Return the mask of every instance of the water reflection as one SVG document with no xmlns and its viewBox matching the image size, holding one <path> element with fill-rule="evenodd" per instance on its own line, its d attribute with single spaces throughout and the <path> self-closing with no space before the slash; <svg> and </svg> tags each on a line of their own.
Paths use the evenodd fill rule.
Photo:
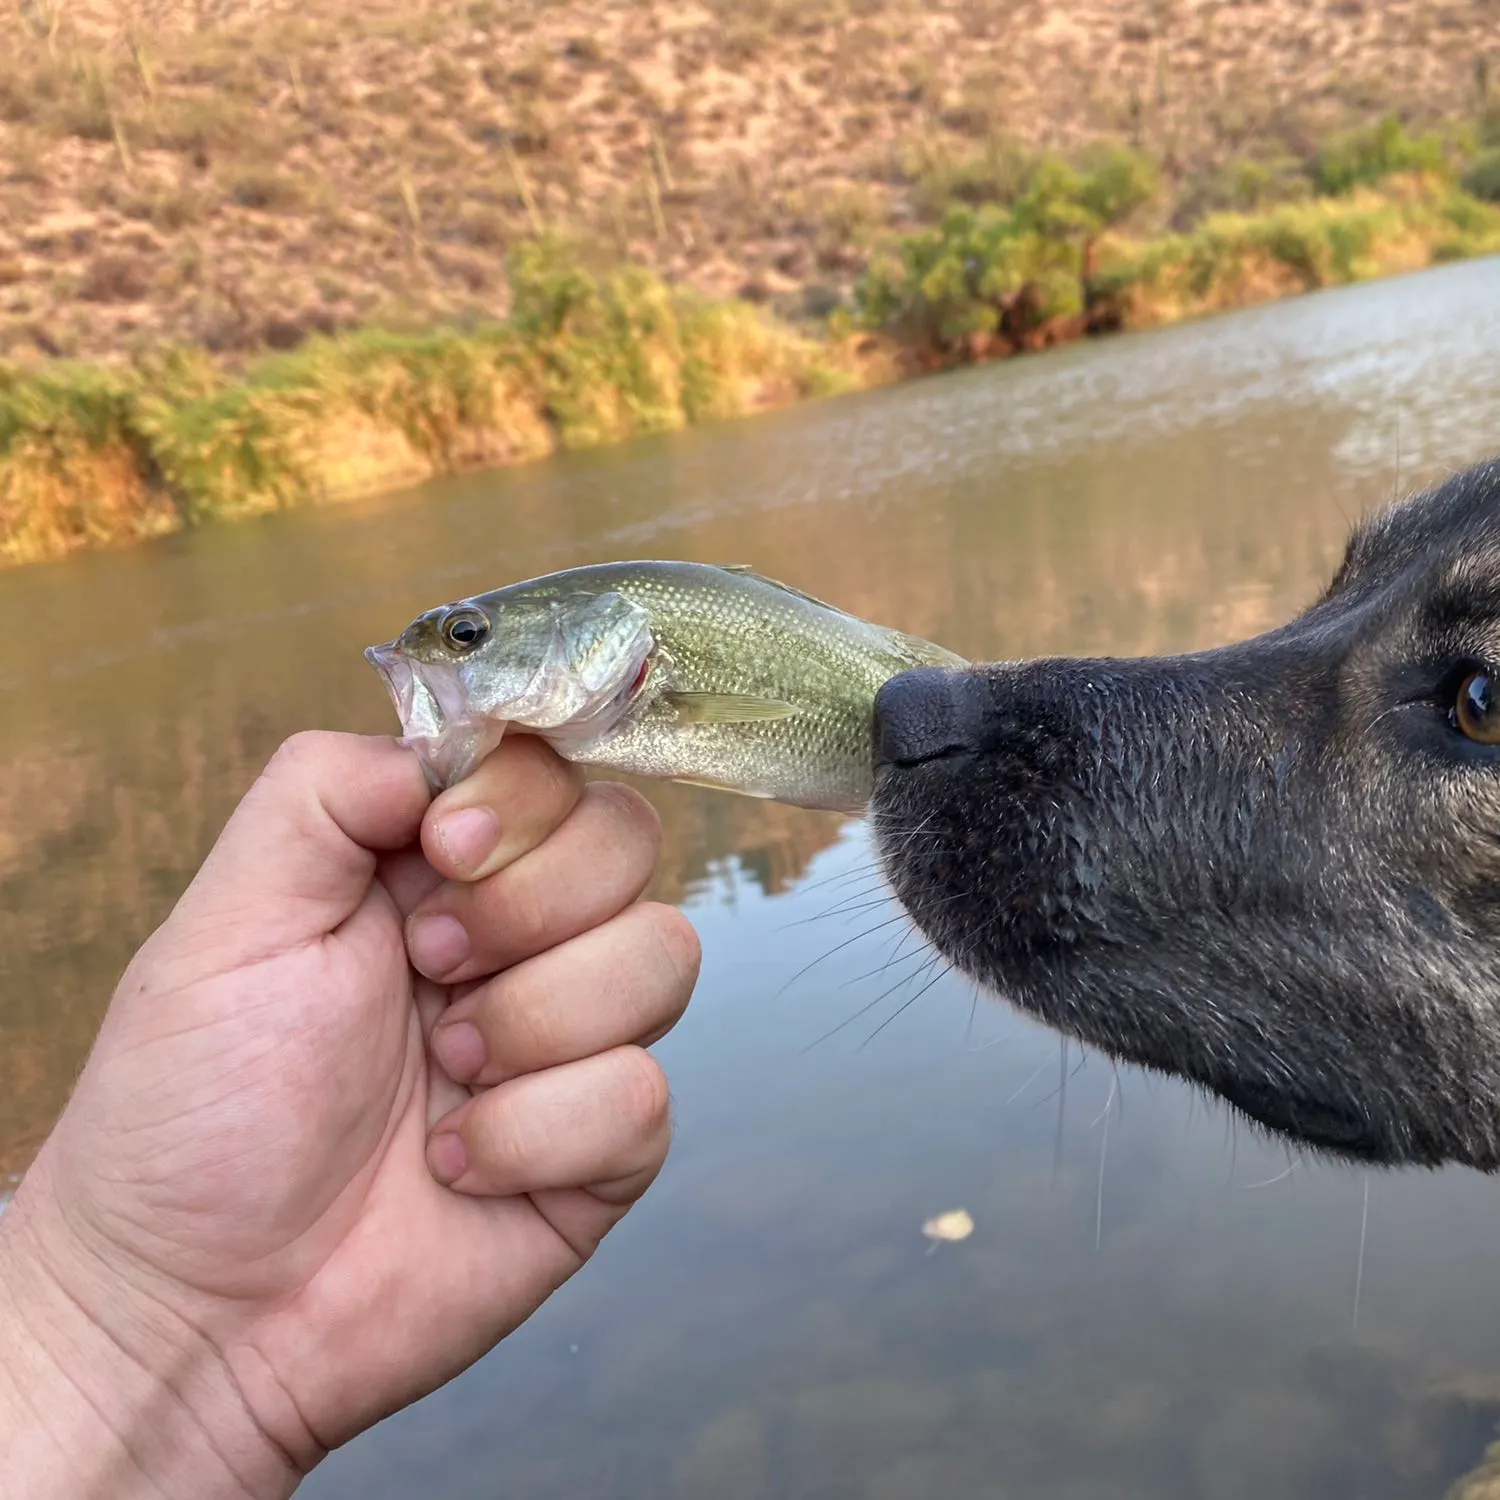
<svg viewBox="0 0 1500 1500">
<path fill-rule="evenodd" d="M 676 1087 L 679 1142 L 663 1181 L 590 1270 L 472 1375 L 334 1457 L 307 1488 L 313 1496 L 1002 1496 L 1432 1496 L 1471 1462 L 1493 1429 L 1500 1374 L 1500 1320 L 1473 1317 L 1493 1285 L 1500 1199 L 1472 1173 L 1375 1178 L 1358 1334 L 1351 1325 L 1365 1182 L 1355 1173 L 1288 1161 L 1176 1087 L 1078 1055 L 930 966 L 878 889 L 863 826 L 686 788 L 650 787 L 667 830 L 657 894 L 684 904 L 703 930 L 708 963 L 692 1016 L 661 1048 Z M 343 510 L 289 515 L 0 578 L 0 1176 L 21 1166 L 67 1092 L 116 972 L 170 902 L 275 742 L 299 726 L 387 729 L 389 705 L 358 652 L 433 602 L 555 567 L 617 555 L 746 562 L 862 613 L 981 657 L 1181 650 L 1259 631 L 1306 603 L 1332 568 L 1349 520 L 1385 497 L 1404 483 L 1500 448 L 1500 291 L 1484 263 L 657 440 Z M 922 1220 L 956 1206 L 975 1215 L 974 1238 L 929 1253 Z"/>
</svg>

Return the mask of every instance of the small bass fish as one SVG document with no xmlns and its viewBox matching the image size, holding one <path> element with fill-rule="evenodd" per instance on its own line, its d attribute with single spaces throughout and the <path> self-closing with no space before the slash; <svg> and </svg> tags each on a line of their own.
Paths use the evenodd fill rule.
<svg viewBox="0 0 1500 1500">
<path fill-rule="evenodd" d="M 570 569 L 428 610 L 392 641 L 365 652 L 386 683 L 401 720 L 404 742 L 417 752 L 437 789 L 460 781 L 497 745 L 507 726 L 542 736 L 566 759 L 627 773 L 715 787 L 804 807 L 863 812 L 873 785 L 872 719 L 875 694 L 888 677 L 914 666 L 967 666 L 963 659 L 931 643 L 865 621 L 747 568 L 642 560 Z"/>
</svg>

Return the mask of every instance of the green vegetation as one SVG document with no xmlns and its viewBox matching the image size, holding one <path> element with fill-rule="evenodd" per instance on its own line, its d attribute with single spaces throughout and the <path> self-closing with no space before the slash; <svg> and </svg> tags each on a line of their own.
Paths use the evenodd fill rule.
<svg viewBox="0 0 1500 1500">
<path fill-rule="evenodd" d="M 1211 180 L 1186 184 L 1178 204 L 1163 203 L 1160 176 L 1151 160 L 1131 150 L 1094 151 L 1075 164 L 1045 154 L 1023 163 L 989 149 L 966 170 L 948 164 L 943 178 L 957 197 L 935 226 L 908 233 L 874 257 L 856 290 L 857 315 L 866 328 L 884 330 L 931 360 L 994 356 L 1105 328 L 1140 327 L 1281 295 L 1500 250 L 1500 147 L 1479 148 L 1477 131 L 1411 136 L 1394 117 L 1364 129 L 1339 133 L 1302 162 L 1242 160 L 1218 169 Z M 970 204 L 975 183 L 1012 183 L 1008 200 Z"/>
<path fill-rule="evenodd" d="M 1087 307 L 1099 238 L 1154 198 L 1159 182 L 1155 166 L 1137 153 L 1116 148 L 1094 156 L 1079 169 L 1053 156 L 1042 156 L 1017 175 L 1017 194 L 1010 204 L 957 205 L 947 210 L 939 226 L 901 238 L 893 251 L 876 257 L 855 293 L 858 312 L 867 327 L 891 329 L 902 342 L 950 354 L 966 349 L 985 353 L 996 334 L 1018 347 L 1045 324 L 1082 315 Z"/>
<path fill-rule="evenodd" d="M 202 353 L 168 350 L 115 370 L 59 361 L 29 372 L 0 367 L 0 561 L 21 562 L 176 529 L 201 520 L 356 494 L 459 469 L 519 462 L 562 448 L 582 447 L 744 412 L 849 387 L 857 381 L 852 360 L 834 341 L 810 339 L 774 325 L 748 304 L 723 305 L 675 294 L 652 273 L 633 267 L 600 276 L 557 244 L 542 242 L 520 248 L 510 263 L 514 311 L 508 322 L 414 336 L 373 330 L 313 341 L 231 377 Z"/>
<path fill-rule="evenodd" d="M 1444 183 L 1405 177 L 1390 179 L 1380 191 L 1366 187 L 1344 197 L 1285 204 L 1259 215 L 1228 213 L 1210 215 L 1189 233 L 1170 235 L 1141 246 L 1117 245 L 1094 280 L 1091 290 L 1100 303 L 1110 305 L 1119 323 L 1138 328 L 1326 286 L 1345 284 L 1455 259 L 1500 252 L 1500 210 Z"/>
<path fill-rule="evenodd" d="M 1491 203 L 1500 202 L 1500 145 L 1495 145 L 1479 153 L 1464 175 L 1462 182 L 1463 189 L 1474 197 Z"/>
<path fill-rule="evenodd" d="M 1417 138 L 1409 134 L 1398 117 L 1388 116 L 1373 127 L 1337 133 L 1319 148 L 1310 166 L 1310 176 L 1318 193 L 1336 196 L 1395 175 L 1412 172 L 1445 175 L 1450 171 L 1449 146 L 1441 134 L 1431 131 Z"/>
<path fill-rule="evenodd" d="M 118 367 L 54 360 L 28 369 L 0 366 L 0 562 L 23 562 L 233 515 L 363 493 L 466 468 L 500 465 L 747 412 L 875 382 L 892 374 L 1005 354 L 1112 327 L 1144 327 L 1227 307 L 1500 249 L 1500 148 L 1479 129 L 1413 136 L 1392 120 L 1331 139 L 1299 162 L 1235 162 L 1167 197 L 1162 170 L 1141 151 L 1095 145 L 1072 159 L 988 148 L 976 165 L 929 164 L 930 180 L 950 194 L 931 223 L 881 241 L 867 203 L 839 204 L 874 241 L 850 310 L 797 332 L 744 300 L 703 298 L 636 264 L 601 270 L 565 243 L 546 237 L 519 242 L 506 260 L 510 314 L 408 334 L 374 328 L 314 338 L 236 371 L 199 349 L 157 349 Z"/>
</svg>

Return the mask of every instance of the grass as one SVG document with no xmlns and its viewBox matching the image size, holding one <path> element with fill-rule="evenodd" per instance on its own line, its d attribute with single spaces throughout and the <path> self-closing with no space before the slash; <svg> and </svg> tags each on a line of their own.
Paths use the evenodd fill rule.
<svg viewBox="0 0 1500 1500">
<path fill-rule="evenodd" d="M 418 335 L 371 330 L 317 339 L 232 376 L 201 352 L 164 351 L 115 369 L 60 361 L 34 371 L 0 370 L 0 561 L 20 563 L 175 530 L 205 520 L 348 496 L 462 469 L 522 462 L 562 448 L 579 448 L 735 415 L 867 382 L 877 368 L 832 340 L 814 340 L 776 325 L 753 307 L 676 293 L 642 267 L 597 274 L 554 243 L 542 242 L 519 249 L 510 265 L 514 309 L 507 321 Z"/>
<path fill-rule="evenodd" d="M 1141 328 L 1325 286 L 1346 284 L 1454 259 L 1500 253 L 1500 208 L 1480 201 L 1444 181 L 1415 175 L 1389 180 L 1380 191 L 1367 187 L 1341 198 L 1283 205 L 1261 215 L 1230 213 L 1211 215 L 1189 234 L 1172 235 L 1146 246 L 1118 246 L 1096 280 L 1097 295 L 1115 305 L 1121 323 Z"/>
<path fill-rule="evenodd" d="M 1167 199 L 1156 162 L 1130 148 L 1092 149 L 1072 164 L 1051 153 L 1006 160 L 1006 192 L 977 203 L 958 191 L 938 224 L 895 237 L 871 262 L 856 290 L 856 310 L 865 327 L 885 331 L 930 364 L 1011 353 L 1088 332 L 1153 325 L 1269 298 L 1500 250 L 1500 166 L 1482 131 L 1463 128 L 1415 137 L 1388 117 L 1363 130 L 1341 133 L 1298 162 L 1234 163 L 1219 172 L 1228 193 L 1205 195 L 1197 182 L 1194 213 Z"/>
<path fill-rule="evenodd" d="M 1078 0 L 1068 7 L 920 6 L 913 0 L 710 0 L 706 7 L 448 0 L 153 0 L 148 28 L 136 3 L 40 0 L 0 19 L 0 562 L 28 560 L 230 514 L 318 500 L 759 409 L 862 383 L 1498 248 L 1500 109 L 1491 80 L 1500 45 L 1485 0 L 1446 0 L 1440 27 L 1422 6 L 1383 11 L 1338 0 L 1163 6 L 1125 17 L 1117 0 Z"/>
<path fill-rule="evenodd" d="M 21 563 L 169 531 L 205 520 L 345 497 L 469 468 L 504 465 L 851 389 L 907 370 L 1012 352 L 1111 327 L 1145 327 L 1219 309 L 1475 254 L 1500 253 L 1500 206 L 1480 200 L 1440 172 L 1400 170 L 1335 195 L 1283 203 L 1259 213 L 1214 212 L 1188 232 L 1133 238 L 1121 228 L 1148 207 L 1158 188 L 1152 166 L 1130 154 L 1095 154 L 1081 167 L 1040 160 L 1011 205 L 954 206 L 938 226 L 901 237 L 871 267 L 860 290 L 860 323 L 839 312 L 818 336 L 788 328 L 748 302 L 687 293 L 639 265 L 599 272 L 568 246 L 547 239 L 519 246 L 507 263 L 512 309 L 509 319 L 417 334 L 370 329 L 311 340 L 233 374 L 202 351 L 162 350 L 115 368 L 58 360 L 31 371 L 0 369 L 0 562 Z"/>
<path fill-rule="evenodd" d="M 1422 156 L 1449 117 L 1492 109 L 1500 41 L 1487 0 L 1444 0 L 1440 27 L 1426 5 L 1384 9 L 1336 0 L 1262 0 L 1252 7 L 1197 0 L 1135 14 L 1117 0 L 1078 0 L 1067 6 L 918 5 L 915 0 L 723 0 L 687 9 L 663 0 L 576 0 L 539 6 L 520 0 L 215 0 L 39 0 L 0 13 L 0 257 L 24 273 L 0 289 L 0 357 L 25 362 L 55 349 L 102 362 L 145 347 L 208 345 L 245 363 L 289 329 L 368 322 L 395 285 L 427 327 L 509 314 L 505 255 L 547 231 L 611 246 L 617 257 L 717 300 L 750 289 L 790 317 L 851 297 L 886 236 L 941 222 L 953 203 L 1008 205 L 1032 156 L 1048 148 L 1071 160 L 1092 144 L 1127 144 L 1161 164 L 1182 232 L 1206 212 L 1267 209 L 1284 187 L 1279 161 L 1308 184 L 1307 158 L 1323 148 L 1323 186 L 1390 168 L 1392 146 Z M 208 290 L 154 273 L 140 295 L 79 304 L 87 268 L 63 241 L 27 243 L 55 220 L 85 220 L 97 254 L 177 262 L 189 237 L 201 246 Z M 1401 139 L 1384 144 L 1351 138 L 1385 114 L 1404 121 Z M 142 224 L 156 237 L 145 250 L 130 240 Z"/>
</svg>

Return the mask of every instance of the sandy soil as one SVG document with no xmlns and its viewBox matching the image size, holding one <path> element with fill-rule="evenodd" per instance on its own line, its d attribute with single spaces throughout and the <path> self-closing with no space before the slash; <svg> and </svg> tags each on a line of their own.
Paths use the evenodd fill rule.
<svg viewBox="0 0 1500 1500">
<path fill-rule="evenodd" d="M 854 282 L 873 237 L 933 210 L 959 180 L 1004 176 L 1009 145 L 1073 147 L 1100 137 L 1135 142 L 1163 157 L 1179 203 L 1236 160 L 1304 158 L 1326 132 L 1398 109 L 1414 123 L 1476 110 L 1500 67 L 1500 31 L 1487 0 L 1191 0 L 915 4 L 913 0 L 467 0 L 21 0 L 0 26 L 0 357 L 111 356 L 167 340 L 199 343 L 233 358 L 260 347 L 289 347 L 311 332 L 378 319 L 399 325 L 504 313 L 506 247 L 539 229 L 581 235 L 604 258 L 638 258 L 699 289 L 768 301 L 784 313 L 824 310 Z"/>
</svg>

